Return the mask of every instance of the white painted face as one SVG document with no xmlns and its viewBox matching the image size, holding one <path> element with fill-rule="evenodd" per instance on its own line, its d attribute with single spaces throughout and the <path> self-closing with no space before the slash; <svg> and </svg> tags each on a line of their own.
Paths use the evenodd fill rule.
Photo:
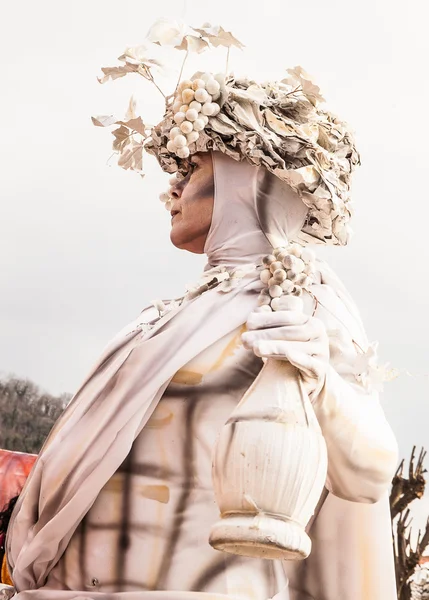
<svg viewBox="0 0 429 600">
<path fill-rule="evenodd" d="M 214 200 L 214 180 L 212 156 L 210 152 L 192 154 L 190 161 L 190 169 L 187 176 L 172 185 L 169 191 L 171 205 L 172 225 L 170 236 L 171 241 L 176 247 L 200 254 L 204 252 L 205 243 L 212 219 Z"/>
</svg>

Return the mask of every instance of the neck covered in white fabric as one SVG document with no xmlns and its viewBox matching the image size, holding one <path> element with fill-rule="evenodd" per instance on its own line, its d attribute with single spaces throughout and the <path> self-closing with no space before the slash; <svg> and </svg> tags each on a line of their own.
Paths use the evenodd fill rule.
<svg viewBox="0 0 429 600">
<path fill-rule="evenodd" d="M 246 161 L 239 162 L 219 152 L 212 152 L 215 192 L 213 213 L 211 225 L 204 248 L 209 261 L 206 269 L 219 266 L 233 268 L 246 264 L 259 264 L 262 256 L 270 253 L 273 247 L 286 245 L 301 229 L 305 221 L 308 209 L 296 193 L 286 183 L 281 181 L 263 167 L 254 166 Z"/>
</svg>

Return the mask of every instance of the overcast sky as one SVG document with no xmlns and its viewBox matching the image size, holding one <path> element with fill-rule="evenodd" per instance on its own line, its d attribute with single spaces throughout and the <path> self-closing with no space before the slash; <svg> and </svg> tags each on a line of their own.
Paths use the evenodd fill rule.
<svg viewBox="0 0 429 600">
<path fill-rule="evenodd" d="M 384 0 L 283 2 L 173 1 L 65 1 L 9 2 L 2 10 L 0 109 L 1 113 L 0 174 L 1 229 L 0 248 L 0 373 L 29 377 L 51 393 L 74 392 L 107 340 L 153 299 L 181 295 L 185 284 L 198 276 L 205 259 L 174 249 L 169 242 L 169 216 L 157 199 L 169 180 L 152 157 L 146 157 L 146 179 L 105 163 L 110 155 L 111 134 L 92 125 L 90 115 L 115 113 L 123 117 L 131 93 L 136 92 L 145 119 L 155 123 L 163 114 L 162 98 L 144 81 L 131 77 L 101 86 L 96 79 L 101 66 L 112 66 L 127 45 L 141 44 L 151 23 L 160 16 L 183 17 L 196 27 L 207 21 L 229 28 L 247 47 L 245 51 L 231 50 L 230 66 L 236 74 L 248 74 L 260 79 L 283 78 L 285 69 L 300 64 L 314 76 L 331 108 L 354 127 L 363 163 L 354 180 L 354 236 L 349 247 L 319 250 L 342 278 L 359 306 L 370 340 L 379 340 L 381 361 L 411 372 L 386 385 L 382 403 L 399 440 L 401 455 L 408 457 L 413 444 L 429 446 L 429 400 L 427 242 L 426 224 L 429 218 L 427 182 L 429 123 L 427 118 L 429 41 L 427 36 L 428 8 L 424 0 Z M 226 52 L 219 50 L 190 61 L 186 76 L 200 68 L 223 71 Z M 181 56 L 173 51 L 172 75 L 161 82 L 167 92 L 172 91 Z"/>
</svg>

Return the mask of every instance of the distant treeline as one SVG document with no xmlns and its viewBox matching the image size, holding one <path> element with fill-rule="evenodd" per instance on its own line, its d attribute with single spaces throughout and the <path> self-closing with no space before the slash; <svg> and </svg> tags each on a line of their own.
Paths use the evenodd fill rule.
<svg viewBox="0 0 429 600">
<path fill-rule="evenodd" d="M 51 428 L 66 406 L 71 398 L 71 394 L 62 394 L 58 396 L 53 396 L 43 391 L 30 380 L 10 376 L 0 380 L 0 448 L 29 453 L 38 453 Z"/>
</svg>

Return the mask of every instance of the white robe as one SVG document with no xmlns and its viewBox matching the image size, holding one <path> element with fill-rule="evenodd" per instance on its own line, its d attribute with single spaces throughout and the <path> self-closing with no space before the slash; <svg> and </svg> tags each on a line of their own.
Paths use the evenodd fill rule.
<svg viewBox="0 0 429 600">
<path fill-rule="evenodd" d="M 257 294 L 261 287 L 258 272 L 250 272 L 227 293 L 216 287 L 167 314 L 148 332 L 132 329 L 118 335 L 104 353 L 51 433 L 20 496 L 10 522 L 6 551 L 13 578 L 18 588 L 17 600 L 108 600 L 134 600 L 243 598 L 243 589 L 234 583 L 208 591 L 192 591 L 186 583 L 187 563 L 183 567 L 183 581 L 177 587 L 173 579 L 168 590 L 107 592 L 72 585 L 80 591 L 58 589 L 62 578 L 50 579 L 81 522 L 126 459 L 134 442 L 153 415 L 172 379 L 202 354 L 241 328 L 257 303 Z M 282 585 L 281 567 L 285 566 L 290 576 L 290 600 L 395 600 L 392 550 L 388 530 L 390 526 L 386 494 L 397 463 L 397 444 L 375 393 L 369 393 L 353 377 L 353 364 L 358 354 L 355 344 L 366 350 L 367 342 L 357 310 L 341 283 L 326 264 L 319 263 L 321 276 L 311 289 L 319 301 L 315 315 L 326 325 L 330 341 L 331 360 L 325 388 L 313 404 L 328 448 L 327 498 L 309 532 L 315 544 L 310 558 L 297 565 L 273 563 L 273 580 Z M 305 210 L 286 184 L 267 180 L 262 171 L 243 162 L 228 161 L 222 154 L 215 162 L 216 194 L 212 225 L 205 244 L 210 266 L 234 268 L 256 262 L 299 230 L 305 217 Z M 208 524 L 216 515 L 204 515 L 199 541 L 207 550 Z M 248 599 L 275 591 L 258 585 L 248 591 Z M 110 562 L 96 543 L 94 549 L 100 564 Z M 379 562 L 367 561 L 371 552 L 381 557 Z M 251 563 L 242 558 L 239 574 Z M 279 589 L 279 600 L 287 599 L 286 590 Z M 208 488 L 209 468 L 206 463 L 205 481 Z M 210 433 L 211 439 L 220 425 L 218 421 Z M 190 554 L 189 573 L 194 565 Z"/>
<path fill-rule="evenodd" d="M 213 550 L 208 543 L 210 527 L 218 517 L 211 481 L 211 453 L 219 431 L 261 366 L 260 359 L 243 349 L 240 339 L 242 327 L 224 337 L 178 371 L 134 445 L 137 456 L 149 468 L 146 475 L 136 475 L 131 488 L 133 500 L 129 515 L 132 543 L 121 569 L 127 569 L 120 588 L 110 583 L 117 567 L 118 529 L 108 528 L 121 520 L 124 472 L 119 472 L 106 484 L 86 518 L 85 537 L 79 527 L 63 557 L 51 574 L 46 588 L 81 590 L 85 587 L 92 594 L 141 589 L 144 599 L 151 589 L 161 594 L 163 589 L 178 592 L 200 593 L 203 599 L 212 593 L 243 600 L 313 600 L 396 600 L 396 594 L 388 496 L 383 487 L 386 476 L 382 469 L 391 469 L 395 442 L 375 393 L 361 395 L 361 406 L 353 407 L 349 389 L 333 371 L 329 374 L 334 380 L 314 406 L 330 452 L 329 474 L 326 486 L 346 498 L 360 500 L 355 502 L 338 497 L 326 489 L 308 529 L 312 542 L 312 551 L 308 559 L 295 563 L 236 557 Z M 194 481 L 182 532 L 173 549 L 166 544 L 173 519 L 172 506 L 186 483 L 180 477 L 183 437 L 189 416 L 184 410 L 197 400 L 201 401 L 189 445 L 195 447 L 196 470 L 187 457 Z M 348 448 L 351 438 L 360 443 L 353 461 Z M 363 418 L 368 424 L 360 430 L 360 439 L 356 437 L 357 426 Z M 171 483 L 179 482 L 182 488 L 171 491 Z M 155 522 L 161 527 L 161 531 L 152 531 Z M 210 582 L 205 581 L 206 573 L 213 573 Z"/>
</svg>

